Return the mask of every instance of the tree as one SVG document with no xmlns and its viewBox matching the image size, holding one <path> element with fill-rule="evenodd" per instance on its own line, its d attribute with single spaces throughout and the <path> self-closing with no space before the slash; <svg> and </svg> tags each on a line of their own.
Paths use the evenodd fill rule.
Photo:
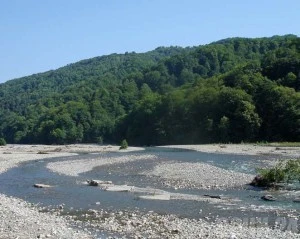
<svg viewBox="0 0 300 239">
<path fill-rule="evenodd" d="M 268 141 L 299 141 L 300 139 L 300 93 L 289 87 L 279 86 L 273 82 L 267 81 L 259 87 L 255 99 L 257 107 L 257 110 L 260 115 L 262 120 L 262 124 L 260 133 L 260 137 Z"/>
<path fill-rule="evenodd" d="M 48 144 L 84 142 L 98 142 L 100 136 L 108 143 L 114 143 L 126 138 L 133 144 L 152 145 L 174 143 L 199 143 L 252 141 L 261 140 L 300 140 L 299 105 L 300 76 L 299 37 L 291 35 L 257 39 L 235 38 L 225 39 L 203 46 L 186 48 L 174 47 L 161 47 L 146 53 L 137 53 L 115 54 L 88 59 L 55 70 L 18 79 L 0 84 L 0 135 L 9 143 L 44 143 Z"/>
<path fill-rule="evenodd" d="M 0 146 L 5 146 L 6 144 L 6 142 L 4 138 L 0 138 Z"/>
<path fill-rule="evenodd" d="M 228 117 L 230 123 L 229 128 L 229 140 L 233 142 L 248 141 L 246 140 L 250 141 L 256 138 L 260 128 L 261 123 L 261 119 L 256 111 L 256 108 L 252 101 L 252 97 L 244 91 L 239 89 L 223 88 L 220 93 L 219 102 L 219 113 L 221 113 L 220 118 L 224 116 Z"/>
<path fill-rule="evenodd" d="M 228 143 L 230 141 L 229 134 L 230 121 L 228 117 L 224 116 L 220 119 L 220 122 L 218 126 L 219 135 L 220 139 L 220 141 L 224 143 Z"/>
<path fill-rule="evenodd" d="M 125 138 L 124 141 L 123 139 L 120 145 L 120 148 L 118 149 L 123 150 L 128 148 L 128 144 L 126 140 Z"/>
<path fill-rule="evenodd" d="M 158 125 L 158 119 L 160 116 L 158 111 L 161 104 L 161 96 L 158 94 L 152 93 L 147 95 L 139 101 L 137 103 L 132 111 L 127 115 L 126 119 L 122 121 L 124 123 L 128 125 L 121 127 L 127 129 L 125 135 L 128 140 L 134 144 L 143 145 L 154 145 L 158 143 L 160 139 L 159 133 L 160 131 Z"/>
</svg>

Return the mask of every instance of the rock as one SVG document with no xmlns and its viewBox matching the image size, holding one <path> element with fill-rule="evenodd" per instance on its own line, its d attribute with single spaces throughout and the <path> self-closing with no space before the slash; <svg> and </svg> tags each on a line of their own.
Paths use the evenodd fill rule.
<svg viewBox="0 0 300 239">
<path fill-rule="evenodd" d="M 40 151 L 36 154 L 48 154 L 48 152 L 44 151 Z"/>
<path fill-rule="evenodd" d="M 275 199 L 272 195 L 265 195 L 260 198 L 266 201 L 276 201 L 276 197 Z"/>
<path fill-rule="evenodd" d="M 155 195 L 148 195 L 138 196 L 139 199 L 143 199 L 158 200 L 170 200 L 171 196 L 170 198 L 170 194 L 159 194 Z"/>
<path fill-rule="evenodd" d="M 260 175 L 259 175 L 255 176 L 255 177 L 250 184 L 251 186 L 262 187 L 266 186 L 266 182 L 264 178 Z"/>
<path fill-rule="evenodd" d="M 106 191 L 121 192 L 128 192 L 132 190 L 133 188 L 133 186 L 123 185 L 110 185 L 112 186 L 107 186 L 104 188 L 102 189 Z"/>
<path fill-rule="evenodd" d="M 293 200 L 293 202 L 298 203 L 300 203 L 300 197 L 296 198 Z"/>
<path fill-rule="evenodd" d="M 87 180 L 88 185 L 91 186 L 98 186 L 99 185 L 97 181 L 95 180 Z"/>
<path fill-rule="evenodd" d="M 173 234 L 178 234 L 179 232 L 179 230 L 178 229 L 174 229 L 170 232 Z"/>
<path fill-rule="evenodd" d="M 221 196 L 217 195 L 211 195 L 205 194 L 204 196 L 217 199 L 221 199 Z"/>
<path fill-rule="evenodd" d="M 235 234 L 231 234 L 229 238 L 230 239 L 237 239 L 237 236 Z"/>
<path fill-rule="evenodd" d="M 96 180 L 87 180 L 88 185 L 91 186 L 96 186 L 103 185 L 112 184 L 112 181 L 108 181 Z"/>
<path fill-rule="evenodd" d="M 98 212 L 95 210 L 91 209 L 87 210 L 92 214 L 96 215 Z"/>
<path fill-rule="evenodd" d="M 43 184 L 34 184 L 33 186 L 36 188 L 49 188 L 54 186 Z"/>
</svg>

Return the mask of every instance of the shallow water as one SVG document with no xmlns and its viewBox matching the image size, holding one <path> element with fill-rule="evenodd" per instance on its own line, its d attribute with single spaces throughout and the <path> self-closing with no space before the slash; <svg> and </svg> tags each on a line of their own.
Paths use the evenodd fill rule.
<svg viewBox="0 0 300 239">
<path fill-rule="evenodd" d="M 279 215 L 286 216 L 291 214 L 295 216 L 299 216 L 300 203 L 293 203 L 292 200 L 298 192 L 270 192 L 279 200 L 275 202 L 265 202 L 259 198 L 263 195 L 269 193 L 249 186 L 237 189 L 236 188 L 223 190 L 215 189 L 183 189 L 175 190 L 164 186 L 162 179 L 155 177 L 147 177 L 139 173 L 150 169 L 162 162 L 205 162 L 226 169 L 247 173 L 255 173 L 255 168 L 263 166 L 273 158 L 266 156 L 253 156 L 233 155 L 211 154 L 185 150 L 151 149 L 133 153 L 107 153 L 110 157 L 124 155 L 152 154 L 157 156 L 156 160 L 139 161 L 98 167 L 77 177 L 66 176 L 53 173 L 46 168 L 47 163 L 66 160 L 91 159 L 98 156 L 94 154 L 85 154 L 69 157 L 56 158 L 45 161 L 39 160 L 23 163 L 19 167 L 13 168 L 0 175 L 0 191 L 7 195 L 21 198 L 32 203 L 38 203 L 44 206 L 65 204 L 67 210 L 71 208 L 85 210 L 91 209 L 120 210 L 130 209 L 128 210 L 153 211 L 164 214 L 176 214 L 183 217 L 196 218 L 205 218 L 209 220 L 214 220 L 218 217 L 233 218 L 239 218 L 268 217 L 273 222 Z M 241 201 L 232 205 L 212 204 L 204 202 L 181 200 L 160 201 L 150 200 L 137 200 L 137 193 L 115 192 L 102 191 L 99 187 L 90 187 L 83 183 L 88 179 L 112 180 L 114 184 L 125 184 L 140 187 L 151 187 L 177 193 L 201 195 L 220 195 L 231 198 L 237 198 Z M 54 188 L 40 189 L 32 187 L 36 183 L 54 185 Z"/>
</svg>

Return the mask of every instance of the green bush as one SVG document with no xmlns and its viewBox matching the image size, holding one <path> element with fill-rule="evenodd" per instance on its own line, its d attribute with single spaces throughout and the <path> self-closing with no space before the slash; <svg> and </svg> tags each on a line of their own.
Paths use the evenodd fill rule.
<svg viewBox="0 0 300 239">
<path fill-rule="evenodd" d="M 256 186 L 266 186 L 268 187 L 273 186 L 279 183 L 287 183 L 295 181 L 300 181 L 300 159 L 295 159 L 297 160 L 292 160 L 282 161 L 274 166 L 275 167 L 264 169 L 258 169 L 259 176 L 259 180 L 258 181 L 257 179 L 255 183 L 251 182 Z M 256 179 L 258 178 L 257 176 Z"/>
<path fill-rule="evenodd" d="M 124 141 L 123 139 L 120 145 L 120 149 L 119 147 L 120 150 L 125 149 L 129 148 L 128 147 L 128 144 L 125 138 Z"/>
<path fill-rule="evenodd" d="M 6 144 L 6 142 L 4 138 L 0 138 L 0 146 L 5 146 Z"/>
</svg>

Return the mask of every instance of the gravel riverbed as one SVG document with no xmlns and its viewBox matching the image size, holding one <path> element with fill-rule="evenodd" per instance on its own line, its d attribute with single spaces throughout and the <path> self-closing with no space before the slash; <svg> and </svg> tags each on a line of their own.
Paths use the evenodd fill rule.
<svg viewBox="0 0 300 239">
<path fill-rule="evenodd" d="M 75 216 L 63 216 L 53 212 L 40 212 L 39 208 L 20 199 L 9 197 L 0 193 L 0 238 L 14 239 L 45 238 L 76 238 L 80 239 L 95 238 L 89 231 L 86 226 L 120 235 L 121 238 L 248 238 L 300 238 L 295 223 L 291 225 L 292 230 L 271 229 L 266 227 L 258 227 L 249 224 L 231 223 L 225 220 L 215 222 L 185 218 L 180 218 L 174 215 L 161 215 L 154 212 L 142 213 L 143 212 L 93 210 L 86 214 L 87 220 L 86 224 L 74 224 Z M 179 179 L 202 187 L 219 185 L 223 187 L 234 186 L 239 186 L 249 179 L 250 175 L 242 174 L 242 182 L 234 180 L 235 176 L 233 172 L 205 164 L 176 163 L 172 164 L 165 163 L 158 166 L 151 172 L 146 172 L 150 175 L 168 179 L 171 183 Z M 90 152 L 99 153 L 107 151 L 117 151 L 119 147 L 113 146 L 81 145 L 57 146 L 47 146 L 39 145 L 35 146 L 10 145 L 0 148 L 0 174 L 20 163 L 31 160 L 38 160 L 56 157 L 70 156 L 77 152 Z M 94 167 L 114 163 L 123 163 L 141 160 L 156 160 L 155 156 L 150 154 L 147 156 L 128 159 L 126 155 L 116 158 L 105 159 L 105 155 L 101 155 L 101 160 L 95 156 L 94 162 L 77 160 L 71 163 L 67 161 L 48 164 L 49 169 L 62 174 L 76 176 L 80 173 L 90 170 Z M 239 146 L 231 145 L 225 147 L 209 146 L 175 146 L 183 148 L 202 150 L 206 152 L 215 152 L 238 153 L 243 152 L 249 154 L 269 153 L 295 156 L 299 156 L 299 149 L 291 150 L 285 149 L 281 152 L 272 148 L 261 148 L 251 145 L 244 146 L 238 150 Z M 198 178 L 195 172 L 202 169 L 202 178 Z M 219 179 L 205 172 L 211 171 L 218 175 Z M 141 148 L 131 148 L 130 150 L 141 150 Z"/>
<path fill-rule="evenodd" d="M 149 176 L 156 176 L 165 179 L 165 184 L 171 187 L 180 188 L 220 188 L 237 187 L 241 187 L 249 182 L 253 179 L 254 175 L 236 172 L 229 170 L 222 169 L 205 163 L 180 163 L 172 162 L 174 163 L 167 162 L 169 163 L 162 163 L 156 166 L 153 170 L 147 171 L 142 174 Z"/>
<path fill-rule="evenodd" d="M 232 222 L 226 221 L 226 218 L 221 218 L 215 222 L 208 222 L 202 219 L 196 220 L 197 219 L 179 218 L 174 215 L 160 215 L 152 211 L 146 213 L 122 211 L 116 212 L 108 212 L 103 210 L 99 211 L 92 210 L 84 216 L 90 219 L 90 226 L 101 230 L 105 230 L 118 233 L 123 238 L 171 238 L 176 239 L 189 238 L 203 238 L 214 239 L 218 238 L 231 239 L 264 239 L 268 238 L 273 239 L 293 239 L 300 238 L 300 235 L 292 232 L 293 231 L 283 231 L 279 228 L 272 229 L 265 227 L 257 227 L 255 221 L 247 223 L 246 221 L 242 222 Z"/>
<path fill-rule="evenodd" d="M 155 160 L 156 156 L 150 154 L 146 155 L 138 156 L 139 155 L 119 156 L 115 156 L 113 157 L 104 155 L 95 155 L 95 158 L 91 159 L 77 160 L 72 160 L 61 162 L 55 162 L 47 164 L 47 168 L 54 172 L 61 174 L 63 174 L 69 176 L 77 176 L 82 173 L 90 171 L 94 168 L 96 167 L 115 164 L 126 163 L 137 161 L 146 160 Z"/>
<path fill-rule="evenodd" d="M 0 238 L 6 239 L 15 238 L 23 239 L 44 238 L 59 238 L 70 239 L 77 238 L 88 239 L 93 237 L 85 232 L 75 229 L 71 226 L 70 221 L 68 221 L 64 218 L 48 213 L 42 213 L 36 208 L 22 200 L 10 197 L 0 194 Z"/>
<path fill-rule="evenodd" d="M 58 217 L 49 213 L 41 213 L 37 207 L 34 207 L 30 204 L 20 199 L 9 197 L 0 193 L 0 239 L 15 239 L 17 238 L 22 239 L 45 238 L 62 238 L 66 239 L 81 238 L 92 238 L 91 235 L 85 232 L 81 232 L 72 228 L 70 222 L 66 220 L 62 217 Z M 47 160 L 47 158 L 70 156 L 75 154 L 64 152 L 54 152 L 51 154 L 40 154 L 40 145 L 38 150 L 29 146 L 21 146 L 9 145 L 4 147 L 0 147 L 0 173 L 3 173 L 13 167 L 14 167 L 23 162 L 35 160 Z"/>
</svg>

